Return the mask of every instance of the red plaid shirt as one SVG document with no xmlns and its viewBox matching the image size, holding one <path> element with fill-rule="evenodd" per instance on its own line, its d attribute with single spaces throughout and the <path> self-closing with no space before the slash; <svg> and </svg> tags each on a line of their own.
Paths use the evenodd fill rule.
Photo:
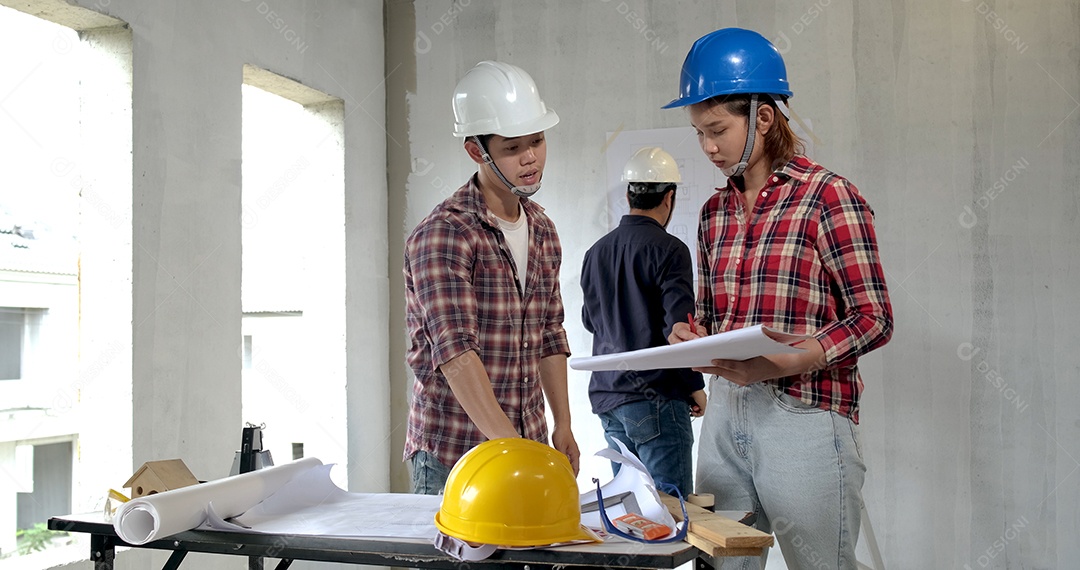
<svg viewBox="0 0 1080 570">
<path fill-rule="evenodd" d="M 495 216 L 488 209 L 474 178 L 434 209 L 411 233 L 405 244 L 406 324 L 410 342 L 406 358 L 415 375 L 404 454 L 406 460 L 419 451 L 427 451 L 450 467 L 467 451 L 486 439 L 457 401 L 439 367 L 471 349 L 483 362 L 500 406 L 523 437 L 546 443 L 548 435 L 539 364 L 543 357 L 571 353 L 563 326 L 564 313 L 559 282 L 562 249 L 554 225 L 537 203 L 521 198 L 529 232 L 529 257 L 523 294 L 519 290 L 515 264 Z"/>
<path fill-rule="evenodd" d="M 857 366 L 857 357 L 885 344 L 892 334 L 892 312 L 877 248 L 872 211 L 853 184 L 801 155 L 771 174 L 755 202 L 748 222 L 742 192 L 730 182 L 702 206 L 699 228 L 699 271 L 698 318 L 714 333 L 762 324 L 790 333 L 813 335 L 825 349 L 826 367 L 816 372 L 771 381 L 806 403 L 848 416 L 857 424 L 859 400 L 863 385 Z"/>
</svg>

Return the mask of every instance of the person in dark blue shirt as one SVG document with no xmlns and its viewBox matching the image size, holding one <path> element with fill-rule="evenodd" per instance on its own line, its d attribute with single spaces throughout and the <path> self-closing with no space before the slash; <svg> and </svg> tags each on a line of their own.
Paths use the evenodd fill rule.
<svg viewBox="0 0 1080 570">
<path fill-rule="evenodd" d="M 584 301 L 582 316 L 584 327 L 593 334 L 593 356 L 666 345 L 671 328 L 694 311 L 693 272 L 689 247 L 665 230 L 674 208 L 679 172 L 672 155 L 654 146 L 637 151 L 625 166 L 623 181 L 628 183 L 627 198 L 631 212 L 622 218 L 619 226 L 596 242 L 585 254 L 581 276 Z M 600 417 L 609 446 L 617 450 L 616 438 L 639 457 L 657 484 L 673 484 L 684 497 L 693 492 L 691 416 L 702 416 L 706 403 L 702 374 L 685 368 L 641 371 L 593 371 L 588 392 L 594 413 Z M 620 465 L 613 462 L 613 471 L 617 473 Z"/>
</svg>

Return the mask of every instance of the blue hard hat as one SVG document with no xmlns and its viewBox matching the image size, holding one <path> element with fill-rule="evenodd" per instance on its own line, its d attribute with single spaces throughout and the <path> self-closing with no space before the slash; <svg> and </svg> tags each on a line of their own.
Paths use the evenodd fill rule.
<svg viewBox="0 0 1080 570">
<path fill-rule="evenodd" d="M 773 44 L 757 32 L 739 28 L 724 28 L 707 34 L 696 41 L 687 55 L 682 68 L 680 82 L 680 96 L 661 108 L 671 108 L 687 106 L 721 95 L 762 93 L 787 97 L 793 96 L 788 84 L 786 69 L 782 56 Z"/>
</svg>

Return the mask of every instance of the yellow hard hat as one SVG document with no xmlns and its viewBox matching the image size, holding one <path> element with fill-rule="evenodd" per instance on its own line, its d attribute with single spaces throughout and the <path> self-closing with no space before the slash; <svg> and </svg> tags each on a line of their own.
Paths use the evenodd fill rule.
<svg viewBox="0 0 1080 570">
<path fill-rule="evenodd" d="M 435 524 L 442 533 L 467 542 L 516 547 L 544 545 L 582 540 L 597 541 L 597 536 L 581 526 L 579 494 L 572 468 L 565 455 L 544 444 L 524 438 L 505 438 L 484 442 L 462 456 L 449 473 L 440 510 L 435 517 Z"/>
</svg>

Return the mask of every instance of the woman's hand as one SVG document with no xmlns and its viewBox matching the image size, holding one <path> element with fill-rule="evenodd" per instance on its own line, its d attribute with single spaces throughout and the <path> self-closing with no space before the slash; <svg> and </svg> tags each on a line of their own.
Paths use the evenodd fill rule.
<svg viewBox="0 0 1080 570">
<path fill-rule="evenodd" d="M 698 338 L 702 338 L 706 335 L 699 333 L 700 328 L 691 331 L 690 324 L 683 322 L 678 322 L 674 324 L 671 332 L 668 337 L 669 344 L 677 344 L 689 340 L 693 340 Z"/>
<path fill-rule="evenodd" d="M 718 375 L 731 382 L 742 386 L 746 386 L 762 381 L 799 375 L 824 368 L 826 363 L 823 346 L 815 339 L 811 338 L 794 345 L 805 350 L 796 354 L 777 354 L 762 356 L 740 361 L 736 360 L 718 359 L 712 360 L 713 366 L 697 368 L 693 370 L 706 374 Z"/>
<path fill-rule="evenodd" d="M 746 386 L 766 380 L 783 377 L 782 368 L 767 357 L 761 356 L 741 361 L 736 360 L 716 359 L 712 360 L 713 367 L 695 368 L 693 370 L 706 374 L 718 375 L 731 382 L 742 386 Z"/>
</svg>

